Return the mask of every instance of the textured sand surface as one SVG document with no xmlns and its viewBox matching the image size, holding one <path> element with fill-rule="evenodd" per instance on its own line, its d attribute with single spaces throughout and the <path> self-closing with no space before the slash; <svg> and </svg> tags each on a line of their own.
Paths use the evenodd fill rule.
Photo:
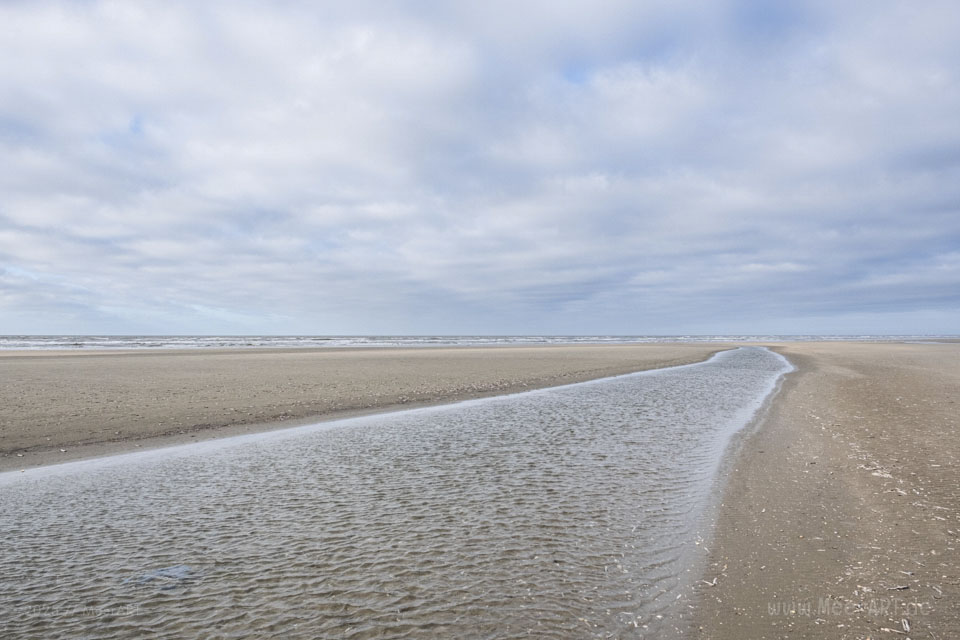
<svg viewBox="0 0 960 640">
<path fill-rule="evenodd" d="M 729 459 L 714 536 L 704 541 L 708 550 L 703 581 L 697 581 L 693 600 L 682 605 L 695 619 L 687 638 L 960 638 L 960 344 L 791 343 L 775 346 L 799 368 L 789 376 L 763 422 L 740 442 L 738 451 Z M 0 352 L 0 469 L 12 469 L 82 457 L 370 412 L 492 395 L 701 360 L 722 347 L 715 345 L 606 346 L 336 350 L 263 350 L 101 353 Z"/>
<path fill-rule="evenodd" d="M 118 352 L 38 351 L 0 352 L 0 470 L 10 470 L 150 446 L 155 446 L 397 408 L 440 403 L 569 383 L 647 369 L 701 361 L 724 346 L 683 344 L 657 345 L 646 344 L 463 348 L 227 350 L 139 351 Z"/>
<path fill-rule="evenodd" d="M 697 584 L 696 626 L 689 636 L 715 639 L 814 638 L 861 639 L 870 638 L 960 639 L 960 344 L 794 344 L 778 347 L 800 370 L 790 375 L 766 419 L 733 457 L 704 580 Z"/>
</svg>

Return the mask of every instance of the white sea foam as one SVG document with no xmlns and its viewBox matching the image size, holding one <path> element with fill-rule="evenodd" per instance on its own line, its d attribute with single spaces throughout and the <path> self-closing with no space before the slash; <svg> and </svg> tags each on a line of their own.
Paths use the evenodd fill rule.
<svg viewBox="0 0 960 640">
<path fill-rule="evenodd" d="M 0 350 L 21 349 L 166 349 L 189 348 L 296 348 L 466 346 L 505 345 L 569 344 L 673 343 L 678 342 L 751 342 L 839 340 L 892 341 L 928 341 L 958 336 L 838 335 L 683 335 L 665 336 L 643 335 L 484 336 L 478 335 L 447 336 L 443 335 L 423 336 L 278 336 L 274 335 L 222 336 L 114 336 L 58 335 L 32 336 L 22 335 L 0 336 Z"/>
</svg>

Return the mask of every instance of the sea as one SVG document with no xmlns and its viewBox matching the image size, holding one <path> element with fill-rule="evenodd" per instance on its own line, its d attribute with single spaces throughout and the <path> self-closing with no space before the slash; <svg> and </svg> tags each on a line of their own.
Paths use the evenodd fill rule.
<svg viewBox="0 0 960 640">
<path fill-rule="evenodd" d="M 696 342 L 714 343 L 853 340 L 864 341 L 931 341 L 954 338 L 958 336 L 900 335 L 757 335 L 526 335 L 522 336 L 498 335 L 355 335 L 351 336 L 299 335 L 34 335 L 0 335 L 0 350 L 23 349 L 166 349 L 221 348 L 286 348 L 399 347 L 570 344 L 607 344 Z"/>
<path fill-rule="evenodd" d="M 682 629 L 690 612 L 690 589 L 700 578 L 710 540 L 709 514 L 717 502 L 720 472 L 737 436 L 756 423 L 792 366 L 781 356 L 762 347 L 744 346 L 718 353 L 705 362 L 460 403 L 362 417 L 0 474 L 0 638 L 350 638 L 657 638 Z"/>
</svg>

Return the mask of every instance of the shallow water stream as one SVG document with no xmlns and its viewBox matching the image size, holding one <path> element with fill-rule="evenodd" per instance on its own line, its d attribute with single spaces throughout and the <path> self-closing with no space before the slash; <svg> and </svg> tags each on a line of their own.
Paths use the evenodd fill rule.
<svg viewBox="0 0 960 640">
<path fill-rule="evenodd" d="M 717 354 L 709 362 L 503 397 L 363 418 L 0 475 L 0 638 L 254 637 L 321 638 L 474 637 L 650 637 L 673 600 L 729 438 L 749 421 L 789 366 L 782 357 L 761 348 L 748 347 Z"/>
</svg>

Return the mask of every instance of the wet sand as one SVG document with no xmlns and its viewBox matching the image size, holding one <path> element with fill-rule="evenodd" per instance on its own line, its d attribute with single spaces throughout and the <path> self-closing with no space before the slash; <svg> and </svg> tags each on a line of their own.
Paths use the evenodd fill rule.
<svg viewBox="0 0 960 640">
<path fill-rule="evenodd" d="M 774 347 L 799 368 L 788 377 L 764 420 L 742 439 L 728 463 L 713 534 L 705 537 L 705 574 L 683 607 L 694 622 L 688 638 L 960 638 L 960 479 L 960 344 L 784 343 Z M 334 350 L 259 350 L 101 353 L 6 352 L 0 357 L 0 469 L 6 470 L 96 455 L 378 411 L 499 394 L 702 360 L 721 345 L 605 346 Z"/>
<path fill-rule="evenodd" d="M 290 638 L 484 637 L 489 638 L 656 638 L 656 617 L 669 611 L 684 563 L 683 552 L 697 538 L 690 519 L 709 495 L 720 450 L 745 413 L 763 399 L 786 364 L 779 356 L 757 348 L 724 353 L 707 365 L 678 368 L 428 410 L 374 416 L 340 429 L 310 428 L 259 436 L 191 455 L 181 452 L 121 459 L 80 468 L 0 474 L 0 538 L 14 543 L 0 558 L 0 575 L 18 576 L 0 595 L 0 610 L 9 611 L 8 637 L 126 638 L 135 629 L 166 637 L 244 636 Z M 73 603 L 134 613 L 91 616 L 71 613 Z M 54 616 L 34 605 L 46 602 L 60 609 Z"/>
<path fill-rule="evenodd" d="M 720 345 L 668 344 L 460 348 L 346 349 L 265 349 L 149 351 L 0 351 L 0 472 L 149 447 L 160 446 L 407 407 L 429 405 L 558 385 L 643 370 L 700 361 L 727 347 Z"/>
<path fill-rule="evenodd" d="M 703 581 L 698 582 L 692 608 L 696 622 L 691 637 L 719 639 L 804 638 L 960 638 L 960 344 L 791 343 L 776 348 L 799 368 L 789 376 L 766 418 L 732 458 Z"/>
</svg>

